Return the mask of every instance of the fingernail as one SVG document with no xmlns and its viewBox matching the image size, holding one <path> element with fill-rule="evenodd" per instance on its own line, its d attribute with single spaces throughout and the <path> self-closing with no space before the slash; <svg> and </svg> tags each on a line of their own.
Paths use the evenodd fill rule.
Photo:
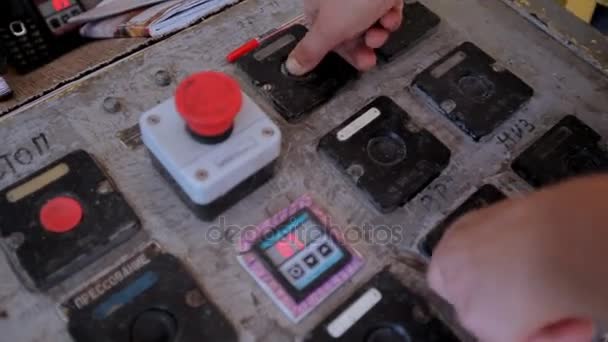
<svg viewBox="0 0 608 342">
<path fill-rule="evenodd" d="M 297 76 L 301 76 L 305 74 L 307 72 L 306 71 L 302 65 L 293 57 L 289 57 L 286 62 L 286 67 L 288 72 L 293 75 Z"/>
</svg>

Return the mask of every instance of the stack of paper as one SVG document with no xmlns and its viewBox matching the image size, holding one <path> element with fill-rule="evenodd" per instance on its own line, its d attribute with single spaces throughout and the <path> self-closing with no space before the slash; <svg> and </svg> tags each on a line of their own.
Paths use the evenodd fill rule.
<svg viewBox="0 0 608 342">
<path fill-rule="evenodd" d="M 224 8 L 241 0 L 128 0 L 124 1 L 118 0 L 105 0 L 94 9 L 72 19 L 76 23 L 86 23 L 81 29 L 81 34 L 86 37 L 97 38 L 122 37 L 158 37 L 175 32 L 192 24 L 203 18 L 220 11 Z"/>
</svg>

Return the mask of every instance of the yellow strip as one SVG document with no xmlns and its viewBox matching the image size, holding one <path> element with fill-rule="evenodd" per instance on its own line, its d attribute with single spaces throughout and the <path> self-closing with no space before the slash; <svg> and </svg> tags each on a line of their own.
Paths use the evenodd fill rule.
<svg viewBox="0 0 608 342">
<path fill-rule="evenodd" d="M 596 7 L 596 0 L 566 0 L 565 6 L 568 10 L 584 21 L 589 23 L 591 20 Z"/>
<path fill-rule="evenodd" d="M 62 163 L 35 177 L 29 181 L 9 191 L 6 196 L 9 202 L 14 203 L 39 190 L 50 184 L 69 173 L 69 165 Z"/>
</svg>

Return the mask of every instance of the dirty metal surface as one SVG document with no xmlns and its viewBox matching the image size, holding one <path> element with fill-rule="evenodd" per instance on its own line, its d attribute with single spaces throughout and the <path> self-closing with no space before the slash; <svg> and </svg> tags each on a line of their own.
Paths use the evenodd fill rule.
<svg viewBox="0 0 608 342">
<path fill-rule="evenodd" d="M 484 184 L 492 184 L 509 197 L 525 194 L 533 189 L 510 169 L 510 163 L 523 151 L 567 114 L 575 115 L 604 137 L 608 137 L 608 117 L 603 114 L 608 105 L 605 93 L 608 82 L 597 70 L 499 0 L 421 1 L 442 18 L 438 31 L 409 52 L 383 67 L 363 75 L 328 103 L 297 124 L 287 124 L 232 65 L 225 64 L 225 55 L 236 45 L 300 13 L 300 1 L 250 0 L 231 8 L 220 15 L 120 61 L 0 119 L 0 188 L 4 188 L 74 150 L 83 149 L 94 155 L 111 176 L 141 221 L 142 232 L 45 294 L 26 290 L 2 253 L 0 260 L 0 330 L 4 341 L 70 341 L 66 323 L 57 306 L 100 273 L 130 257 L 132 252 L 147 241 L 156 240 L 168 251 L 185 262 L 208 295 L 236 328 L 242 340 L 285 341 L 301 339 L 385 265 L 392 265 L 399 279 L 426 295 L 433 304 L 437 302 L 423 286 L 417 246 L 421 238 Z M 226 212 L 216 222 L 204 223 L 194 216 L 151 165 L 149 156 L 139 142 L 135 126 L 141 113 L 171 96 L 179 80 L 194 72 L 206 69 L 222 70 L 238 78 L 246 92 L 278 123 L 285 137 L 276 175 L 270 182 Z M 365 259 L 365 267 L 299 324 L 292 324 L 237 262 L 234 230 L 260 223 L 304 193 L 311 194 L 343 230 L 355 235 L 352 245 Z M 316 151 L 321 137 L 380 95 L 389 96 L 408 112 L 416 126 L 426 129 L 451 150 L 451 161 L 442 174 L 410 201 L 390 214 L 382 214 L 329 162 Z M 530 102 L 490 134 L 475 142 L 445 117 L 427 105 L 409 86 L 416 75 L 464 41 L 473 42 L 536 90 Z M 450 316 L 443 305 L 437 305 L 443 316 Z M 23 159 L 24 149 L 31 152 L 31 158 Z M 391 238 L 385 239 L 387 227 Z M 172 81 L 167 85 L 166 72 Z"/>
<path fill-rule="evenodd" d="M 603 34 L 592 27 L 583 23 L 580 19 L 568 11 L 563 10 L 559 2 L 551 0 L 502 0 L 507 4 L 534 23 L 537 27 L 562 43 L 580 57 L 593 65 L 604 74 L 608 74 L 608 46 L 606 43 L 606 38 Z"/>
</svg>

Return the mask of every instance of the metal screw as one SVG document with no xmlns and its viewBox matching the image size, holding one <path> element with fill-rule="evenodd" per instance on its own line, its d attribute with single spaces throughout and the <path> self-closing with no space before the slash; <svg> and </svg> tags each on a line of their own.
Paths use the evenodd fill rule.
<svg viewBox="0 0 608 342">
<path fill-rule="evenodd" d="M 441 109 L 445 111 L 446 113 L 450 113 L 456 108 L 456 104 L 453 100 L 449 99 L 444 101 L 440 104 Z"/>
<path fill-rule="evenodd" d="M 6 243 L 8 247 L 15 250 L 19 248 L 24 242 L 25 238 L 24 234 L 20 232 L 15 232 L 17 233 L 13 233 L 7 238 Z"/>
<path fill-rule="evenodd" d="M 171 80 L 171 75 L 165 70 L 160 70 L 155 73 L 154 78 L 155 84 L 160 87 L 165 87 L 171 84 L 172 78 Z"/>
<path fill-rule="evenodd" d="M 113 114 L 119 112 L 121 108 L 121 104 L 117 98 L 113 97 L 108 97 L 106 98 L 105 98 L 102 105 L 104 110 L 109 113 Z"/>
<path fill-rule="evenodd" d="M 159 117 L 156 115 L 151 115 L 147 118 L 147 122 L 151 125 L 155 125 L 159 123 L 160 123 L 160 117 Z"/>
<path fill-rule="evenodd" d="M 208 177 L 209 175 L 207 171 L 202 169 L 198 170 L 197 169 L 195 176 L 197 180 L 201 181 L 205 181 Z"/>
<path fill-rule="evenodd" d="M 501 65 L 497 63 L 493 64 L 492 67 L 493 71 L 497 72 L 498 73 L 505 71 L 505 68 Z"/>
<path fill-rule="evenodd" d="M 353 164 L 347 169 L 347 173 L 356 181 L 363 175 L 365 171 L 363 167 L 364 166 L 362 166 L 358 164 Z"/>
<path fill-rule="evenodd" d="M 97 193 L 104 195 L 113 192 L 113 189 L 109 181 L 105 180 L 101 182 L 100 182 L 97 189 Z"/>
<path fill-rule="evenodd" d="M 185 298 L 186 304 L 191 307 L 196 308 L 200 307 L 205 304 L 205 299 L 199 290 L 195 289 L 187 292 Z"/>
<path fill-rule="evenodd" d="M 262 129 L 262 135 L 266 137 L 270 137 L 274 136 L 275 132 L 274 129 L 267 127 Z"/>
<path fill-rule="evenodd" d="M 431 319 L 427 313 L 420 307 L 419 306 L 415 306 L 412 311 L 413 318 L 418 322 L 422 324 L 426 324 L 426 323 L 430 322 Z"/>
<path fill-rule="evenodd" d="M 262 87 L 263 90 L 269 92 L 273 89 L 273 86 L 270 84 L 264 84 Z"/>
</svg>

